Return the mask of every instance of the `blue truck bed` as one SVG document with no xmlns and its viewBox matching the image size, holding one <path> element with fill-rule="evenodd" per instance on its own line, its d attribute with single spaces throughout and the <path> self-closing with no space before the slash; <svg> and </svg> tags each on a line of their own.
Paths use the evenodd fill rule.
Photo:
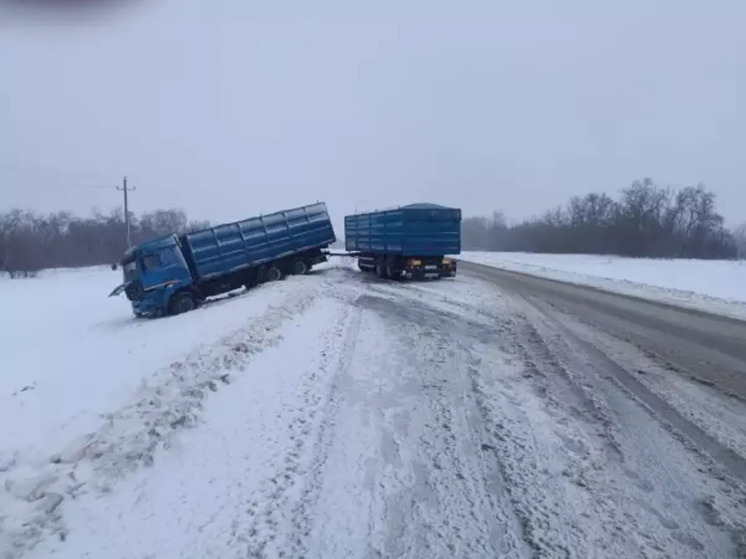
<svg viewBox="0 0 746 559">
<path fill-rule="evenodd" d="M 461 210 L 428 203 L 419 203 L 388 210 L 345 216 L 345 243 L 347 251 L 376 254 L 390 254 L 406 256 L 440 256 L 461 253 Z"/>
<path fill-rule="evenodd" d="M 309 205 L 220 225 L 181 235 L 171 234 L 137 245 L 126 252 L 122 261 L 123 283 L 112 291 L 111 297 L 124 292 L 131 303 L 134 314 L 138 317 L 157 317 L 169 314 L 180 314 L 194 309 L 209 298 L 243 287 L 248 289 L 266 282 L 279 280 L 288 275 L 304 275 L 315 265 L 328 260 L 323 250 L 336 241 L 325 203 Z"/>
<path fill-rule="evenodd" d="M 456 261 L 447 255 L 461 254 L 461 210 L 428 203 L 417 203 L 393 209 L 345 216 L 345 245 L 348 252 L 357 254 L 359 270 L 367 272 L 375 272 L 381 279 L 438 279 L 444 277 L 456 277 Z"/>
<path fill-rule="evenodd" d="M 336 239 L 325 203 L 321 202 L 314 204 L 254 217 L 241 221 L 221 225 L 183 235 L 181 240 L 183 249 L 188 255 L 187 261 L 196 279 L 203 280 L 226 274 L 247 267 L 278 259 L 288 255 L 316 248 L 322 248 L 334 243 Z"/>
</svg>

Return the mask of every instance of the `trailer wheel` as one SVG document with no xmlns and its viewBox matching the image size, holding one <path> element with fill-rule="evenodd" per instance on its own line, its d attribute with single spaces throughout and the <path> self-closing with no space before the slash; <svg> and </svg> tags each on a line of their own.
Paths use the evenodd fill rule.
<svg viewBox="0 0 746 559">
<path fill-rule="evenodd" d="M 386 266 L 383 260 L 381 259 L 380 259 L 376 262 L 375 269 L 376 274 L 379 278 L 384 279 L 387 277 L 387 271 Z"/>
<path fill-rule="evenodd" d="M 386 268 L 386 277 L 393 280 L 398 279 L 397 276 L 394 262 L 391 261 L 387 263 Z"/>
<path fill-rule="evenodd" d="M 271 282 L 278 281 L 282 278 L 283 274 L 279 268 L 274 265 L 266 270 L 266 275 L 267 281 Z"/>
<path fill-rule="evenodd" d="M 182 314 L 194 310 L 196 307 L 196 301 L 193 295 L 188 292 L 182 292 L 175 295 L 174 296 L 169 303 L 169 313 L 172 315 Z"/>
<path fill-rule="evenodd" d="M 303 275 L 309 272 L 309 268 L 305 261 L 301 260 L 296 260 L 292 267 L 292 275 Z"/>
</svg>

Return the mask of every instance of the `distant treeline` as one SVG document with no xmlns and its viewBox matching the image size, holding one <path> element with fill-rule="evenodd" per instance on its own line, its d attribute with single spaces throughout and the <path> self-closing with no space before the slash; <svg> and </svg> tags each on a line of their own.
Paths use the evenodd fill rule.
<svg viewBox="0 0 746 559">
<path fill-rule="evenodd" d="M 717 214 L 714 194 L 702 186 L 675 189 L 658 187 L 649 179 L 644 179 L 621 191 L 617 200 L 605 194 L 592 194 L 572 198 L 567 206 L 549 211 L 542 217 L 510 225 L 501 213 L 495 212 L 491 218 L 481 217 L 465 218 L 462 226 L 464 250 L 608 254 L 642 257 L 673 257 L 706 259 L 746 257 L 746 224 L 733 231 L 726 230 L 721 214 Z M 42 215 L 20 209 L 0 213 L 0 272 L 23 276 L 45 268 L 91 266 L 119 262 L 126 248 L 125 222 L 121 210 L 107 215 L 96 212 L 91 217 L 81 217 L 65 212 Z M 209 226 L 208 222 L 190 221 L 183 210 L 157 210 L 139 216 L 131 213 L 132 242 L 136 244 L 157 236 L 174 232 L 180 233 Z"/>
<path fill-rule="evenodd" d="M 725 229 L 723 217 L 716 211 L 716 195 L 701 185 L 677 189 L 659 187 L 648 178 L 636 181 L 615 199 L 603 193 L 594 193 L 572 198 L 566 207 L 555 208 L 541 217 L 510 225 L 501 213 L 495 212 L 492 217 L 471 217 L 463 220 L 463 246 L 465 250 L 606 254 L 636 257 L 714 259 L 730 259 L 746 256 L 746 224 L 733 231 Z"/>
<path fill-rule="evenodd" d="M 42 269 L 60 267 L 79 267 L 119 262 L 127 247 L 124 215 L 121 210 L 105 215 L 96 212 L 90 217 L 79 217 L 66 212 L 60 212 L 44 215 L 22 210 L 13 210 L 5 213 L 0 213 L 0 272 L 6 272 L 13 277 L 28 275 Z M 189 220 L 184 212 L 179 210 L 160 210 L 138 216 L 130 212 L 132 243 L 136 244 L 157 236 L 174 232 L 182 232 L 208 226 L 207 222 L 194 222 Z"/>
</svg>

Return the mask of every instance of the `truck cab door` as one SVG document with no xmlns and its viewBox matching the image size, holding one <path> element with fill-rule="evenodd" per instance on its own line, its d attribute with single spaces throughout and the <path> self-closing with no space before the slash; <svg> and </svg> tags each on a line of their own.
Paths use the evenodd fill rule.
<svg viewBox="0 0 746 559">
<path fill-rule="evenodd" d="M 124 282 L 115 288 L 109 295 L 109 297 L 112 297 L 120 295 L 131 283 L 132 282 Z"/>
</svg>

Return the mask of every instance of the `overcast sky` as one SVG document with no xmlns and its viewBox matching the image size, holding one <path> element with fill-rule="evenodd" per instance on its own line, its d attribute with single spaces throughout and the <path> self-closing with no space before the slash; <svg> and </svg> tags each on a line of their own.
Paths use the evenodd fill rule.
<svg viewBox="0 0 746 559">
<path fill-rule="evenodd" d="M 730 223 L 746 219 L 746 7 L 745 1 L 658 0 L 521 2 L 420 0 L 249 2 L 245 0 L 150 0 L 94 19 L 56 18 L 56 24 L 38 24 L 35 14 L 15 17 L 0 9 L 0 210 L 23 205 L 43 211 L 69 209 L 83 213 L 95 206 L 107 211 L 122 202 L 114 187 L 126 173 L 138 190 L 131 195 L 132 211 L 178 206 L 193 216 L 218 222 L 325 199 L 338 224 L 346 212 L 424 200 L 461 207 L 466 214 L 489 214 L 495 208 L 514 218 L 528 217 L 590 190 L 615 193 L 636 178 L 650 176 L 660 184 L 679 186 L 703 182 L 719 194 L 719 207 Z"/>
</svg>

